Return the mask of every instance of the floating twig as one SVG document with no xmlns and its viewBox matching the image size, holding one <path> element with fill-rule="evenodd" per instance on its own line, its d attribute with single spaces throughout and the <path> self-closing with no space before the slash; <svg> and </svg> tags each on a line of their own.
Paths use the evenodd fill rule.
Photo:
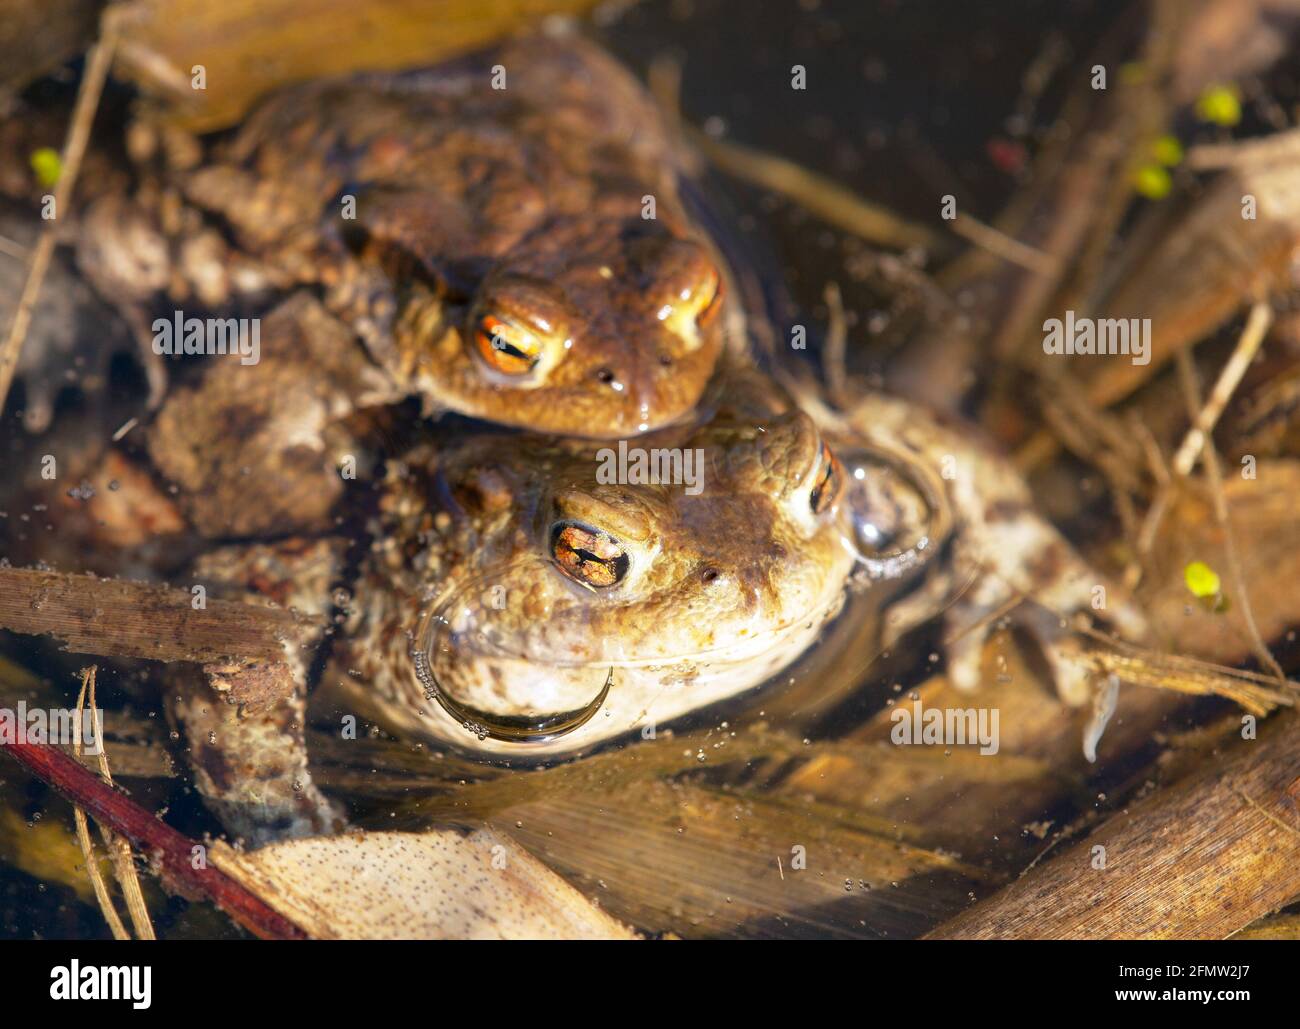
<svg viewBox="0 0 1300 1029">
<path fill-rule="evenodd" d="M 1241 611 L 1257 658 L 1281 681 L 1285 681 L 1285 674 L 1263 639 L 1254 616 L 1244 574 L 1236 547 L 1235 535 L 1231 529 L 1219 458 L 1212 438 L 1207 432 L 1201 443 L 1202 462 L 1206 470 L 1216 520 L 1223 535 L 1225 557 Z M 1201 407 L 1199 386 L 1193 360 L 1185 349 L 1178 354 L 1178 369 L 1190 415 L 1199 409 L 1203 413 L 1207 408 Z M 1221 375 L 1216 391 L 1225 378 Z"/>
<path fill-rule="evenodd" d="M 823 352 L 823 371 L 827 381 L 828 393 L 832 401 L 842 408 L 847 407 L 851 400 L 847 388 L 846 365 L 847 321 L 840 290 L 836 282 L 828 282 L 823 293 L 828 310 L 828 325 Z"/>
<path fill-rule="evenodd" d="M 156 938 L 140 886 L 130 845 L 125 839 L 100 826 L 101 836 L 113 862 L 114 870 L 128 908 L 138 939 L 152 939 Z M 99 718 L 96 693 L 97 667 L 93 665 L 82 670 L 82 683 L 77 703 L 78 718 L 74 721 L 75 753 L 81 757 L 81 715 L 88 697 L 89 707 L 93 723 L 94 738 L 98 743 L 98 764 L 105 781 L 111 786 L 113 782 L 105 750 L 103 728 Z M 78 836 L 81 841 L 86 816 L 79 806 L 73 810 L 78 818 Z M 114 910 L 110 908 L 118 926 L 122 925 Z M 83 843 L 83 853 L 89 844 L 88 834 Z"/>
<path fill-rule="evenodd" d="M 1211 391 L 1209 399 L 1195 415 L 1192 425 L 1175 455 L 1171 466 L 1176 477 L 1183 477 L 1189 475 L 1209 436 L 1259 349 L 1272 321 L 1272 309 L 1267 302 L 1259 301 L 1252 306 L 1249 317 L 1232 354 Z"/>
<path fill-rule="evenodd" d="M 100 38 L 88 57 L 69 129 L 61 157 L 61 172 L 53 194 L 56 219 L 66 212 L 88 140 L 91 127 L 112 60 L 117 37 L 113 19 L 105 18 Z M 18 363 L 37 299 L 52 255 L 55 242 L 55 220 L 50 220 L 44 227 L 31 254 L 27 278 L 7 337 L 0 346 L 0 409 L 3 409 Z"/>
<path fill-rule="evenodd" d="M 209 864 L 195 861 L 193 856 L 205 849 L 144 809 L 56 746 L 26 742 L 0 745 L 0 751 L 16 759 L 26 770 L 87 811 L 95 820 L 140 848 L 159 870 L 165 880 L 187 895 L 204 897 L 253 934 L 268 939 L 306 939 L 305 932 L 224 871 Z"/>
<path fill-rule="evenodd" d="M 99 907 L 115 939 L 128 940 L 131 936 L 126 929 L 111 900 L 90 838 L 86 813 L 80 805 L 74 804 L 73 809 L 76 834 Z M 95 675 L 95 665 L 82 670 L 82 685 L 77 704 L 77 718 L 74 722 L 74 747 L 76 755 L 81 756 L 82 743 L 80 735 L 81 723 L 80 719 L 87 690 L 87 680 Z"/>
<path fill-rule="evenodd" d="M 0 628 L 29 635 L 48 635 L 63 641 L 71 652 L 113 657 L 131 657 L 162 661 L 222 662 L 234 659 L 285 660 L 285 646 L 303 638 L 309 622 L 285 609 L 209 598 L 197 610 L 190 592 L 156 584 L 27 569 L 0 568 Z"/>
<path fill-rule="evenodd" d="M 1062 262 L 1057 257 L 1031 245 L 1022 242 L 992 226 L 966 213 L 960 213 L 951 223 L 951 228 L 956 234 L 993 255 L 1033 273 L 1043 275 L 1056 275 Z"/>
<path fill-rule="evenodd" d="M 846 188 L 793 162 L 746 145 L 714 139 L 697 129 L 688 133 L 691 140 L 715 164 L 730 175 L 787 196 L 823 220 L 874 244 L 897 249 L 936 246 L 938 236 L 926 227 L 904 220 L 885 208 L 865 200 Z"/>
<path fill-rule="evenodd" d="M 1300 745 L 1296 715 L 1289 714 L 1255 743 L 1236 742 L 1224 760 L 1209 763 L 1191 779 L 1125 807 L 1063 853 L 930 933 L 931 938 L 1223 938 L 1291 901 L 1300 889 L 1300 840 L 1289 790 L 1294 788 Z M 1214 889 L 1188 887 L 1213 882 Z"/>
<path fill-rule="evenodd" d="M 1103 645 L 1088 650 L 1083 658 L 1099 671 L 1117 675 L 1126 683 L 1196 695 L 1217 695 L 1234 701 L 1251 713 L 1263 714 L 1277 706 L 1291 707 L 1296 705 L 1295 691 L 1300 690 L 1300 685 L 1285 678 L 1248 671 L 1184 656 L 1164 653 L 1114 638 L 1087 626 L 1076 626 L 1077 631 Z"/>
</svg>

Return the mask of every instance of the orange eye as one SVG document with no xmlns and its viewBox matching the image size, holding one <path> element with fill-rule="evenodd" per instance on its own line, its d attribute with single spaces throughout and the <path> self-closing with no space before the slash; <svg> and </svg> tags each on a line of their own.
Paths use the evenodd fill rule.
<svg viewBox="0 0 1300 1029">
<path fill-rule="evenodd" d="M 551 550 L 553 559 L 564 574 L 583 585 L 599 589 L 612 587 L 622 580 L 627 573 L 629 562 L 628 556 L 618 542 L 604 532 L 575 522 L 559 522 L 551 529 Z"/>
<path fill-rule="evenodd" d="M 531 372 L 541 358 L 543 345 L 542 340 L 535 334 L 517 323 L 489 313 L 480 317 L 475 325 L 474 338 L 479 355 L 490 368 L 507 375 L 521 376 Z"/>
<path fill-rule="evenodd" d="M 820 449 L 819 466 L 810 495 L 810 506 L 813 513 L 819 515 L 833 506 L 838 499 L 843 483 L 842 465 L 823 441 Z"/>
</svg>

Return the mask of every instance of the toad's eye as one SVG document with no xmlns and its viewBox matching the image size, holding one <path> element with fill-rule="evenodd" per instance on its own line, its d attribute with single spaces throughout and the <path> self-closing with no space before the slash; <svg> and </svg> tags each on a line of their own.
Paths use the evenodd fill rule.
<svg viewBox="0 0 1300 1029">
<path fill-rule="evenodd" d="M 609 588 L 619 583 L 627 574 L 629 559 L 623 547 L 607 533 L 576 522 L 559 522 L 552 526 L 550 540 L 552 558 L 563 573 L 580 584 L 597 589 Z"/>
<path fill-rule="evenodd" d="M 700 331 L 711 325 L 722 305 L 723 293 L 722 279 L 716 269 L 709 267 L 698 279 L 676 291 L 672 298 L 659 309 L 658 316 L 668 330 L 678 337 L 689 350 L 694 350 L 704 342 Z"/>
<path fill-rule="evenodd" d="M 819 515 L 833 507 L 837 500 L 841 491 L 843 482 L 843 471 L 839 461 L 823 441 L 820 449 L 818 465 L 810 495 L 810 506 L 813 513 Z"/>
<path fill-rule="evenodd" d="M 711 322 L 722 305 L 724 290 L 721 277 L 716 269 L 710 268 L 705 278 L 694 290 L 695 318 L 700 324 L 705 325 Z"/>
<path fill-rule="evenodd" d="M 474 339 L 479 356 L 492 369 L 506 375 L 521 376 L 531 372 L 542 356 L 543 342 L 541 336 L 513 320 L 488 313 L 479 317 L 474 328 Z"/>
<path fill-rule="evenodd" d="M 851 546 L 870 579 L 895 579 L 920 567 L 939 551 L 951 532 L 952 517 L 942 484 L 928 467 L 907 455 L 881 451 L 849 449 L 843 452 L 845 492 L 842 502 L 852 529 Z"/>
</svg>

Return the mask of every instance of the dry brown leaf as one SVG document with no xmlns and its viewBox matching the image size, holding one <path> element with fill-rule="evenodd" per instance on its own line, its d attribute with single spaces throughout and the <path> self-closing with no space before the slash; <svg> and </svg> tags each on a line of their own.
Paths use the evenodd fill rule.
<svg viewBox="0 0 1300 1029">
<path fill-rule="evenodd" d="M 428 65 L 483 45 L 553 14 L 579 15 L 594 6 L 595 0 L 374 0 L 364 5 L 351 0 L 142 0 L 124 5 L 116 12 L 122 31 L 118 66 L 144 90 L 161 101 L 169 117 L 191 131 L 210 131 L 235 124 L 256 99 L 281 86 L 312 78 L 368 70 L 387 70 Z M 207 88 L 199 91 L 192 86 L 195 67 L 203 66 Z"/>
<path fill-rule="evenodd" d="M 485 828 L 466 835 L 450 828 L 421 833 L 361 832 L 288 841 L 243 854 L 218 841 L 211 849 L 211 860 L 317 939 L 633 939 L 634 934 L 598 908 L 510 839 Z"/>
</svg>

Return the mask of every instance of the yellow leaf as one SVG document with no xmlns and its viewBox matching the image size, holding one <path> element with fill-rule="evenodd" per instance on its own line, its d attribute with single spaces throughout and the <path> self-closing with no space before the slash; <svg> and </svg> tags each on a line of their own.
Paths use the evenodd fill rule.
<svg viewBox="0 0 1300 1029">
<path fill-rule="evenodd" d="M 1134 187 L 1139 194 L 1149 199 L 1156 200 L 1162 199 L 1168 195 L 1172 187 L 1172 180 L 1167 170 L 1157 164 L 1145 164 L 1138 167 L 1134 174 Z"/>
<path fill-rule="evenodd" d="M 61 157 L 57 151 L 48 147 L 41 147 L 31 153 L 30 164 L 39 184 L 44 188 L 52 188 L 57 184 L 62 172 Z"/>
<path fill-rule="evenodd" d="M 1184 572 L 1184 579 L 1189 590 L 1198 598 L 1216 597 L 1221 591 L 1220 577 L 1207 565 L 1200 561 L 1194 561 L 1186 565 Z"/>
<path fill-rule="evenodd" d="M 1181 163 L 1184 155 L 1182 145 L 1176 137 L 1167 134 L 1157 138 L 1152 145 L 1152 156 L 1158 163 L 1167 167 L 1173 167 Z"/>
<path fill-rule="evenodd" d="M 1196 114 L 1201 120 L 1222 126 L 1233 126 L 1240 122 L 1242 115 L 1239 92 L 1235 86 L 1227 85 L 1209 87 L 1198 99 L 1196 105 Z"/>
</svg>

